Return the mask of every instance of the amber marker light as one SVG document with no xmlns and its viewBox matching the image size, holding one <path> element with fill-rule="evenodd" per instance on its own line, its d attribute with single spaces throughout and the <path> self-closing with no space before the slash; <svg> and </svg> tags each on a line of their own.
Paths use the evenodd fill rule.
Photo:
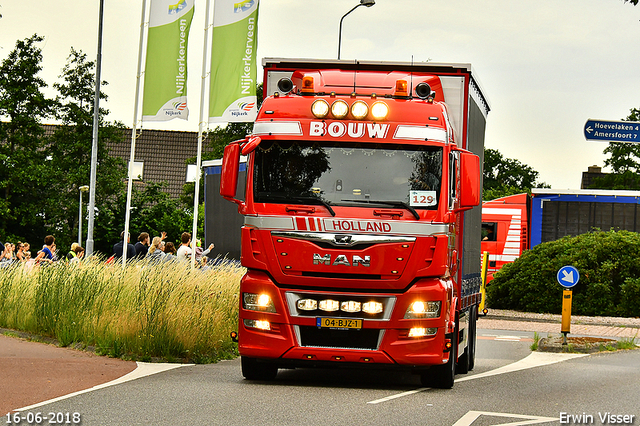
<svg viewBox="0 0 640 426">
<path fill-rule="evenodd" d="M 309 76 L 305 76 L 302 81 L 302 85 L 301 92 L 304 93 L 314 93 L 314 81 L 313 77 Z"/>
<path fill-rule="evenodd" d="M 408 95 L 408 85 L 406 80 L 397 80 L 396 83 L 395 91 L 394 96 L 402 96 L 407 97 Z"/>
</svg>

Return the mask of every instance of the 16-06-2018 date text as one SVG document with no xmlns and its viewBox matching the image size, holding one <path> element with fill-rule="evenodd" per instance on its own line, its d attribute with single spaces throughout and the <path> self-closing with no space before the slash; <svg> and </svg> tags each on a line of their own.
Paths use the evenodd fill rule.
<svg viewBox="0 0 640 426">
<path fill-rule="evenodd" d="M 55 424 L 62 425 L 66 424 L 69 425 L 76 425 L 81 424 L 82 419 L 81 414 L 76 412 L 72 413 L 66 412 L 50 412 L 46 413 L 36 412 L 15 412 L 6 414 L 6 425 L 17 425 L 21 424 L 26 425 L 51 425 Z"/>
</svg>

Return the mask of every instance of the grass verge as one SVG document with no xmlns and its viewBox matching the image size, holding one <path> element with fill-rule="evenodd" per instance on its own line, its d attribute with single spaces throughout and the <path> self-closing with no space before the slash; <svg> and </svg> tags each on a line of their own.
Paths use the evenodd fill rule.
<svg viewBox="0 0 640 426">
<path fill-rule="evenodd" d="M 47 267 L 26 268 L 20 265 L 0 269 L 0 327 L 23 331 L 56 339 L 61 346 L 94 346 L 99 354 L 148 361 L 157 360 L 204 363 L 237 356 L 237 347 L 229 338 L 230 331 L 237 330 L 239 281 L 245 270 L 230 262 L 221 262 L 207 270 L 191 270 L 190 265 L 173 262 L 156 265 L 140 262 L 123 267 L 116 265 L 107 265 L 98 258 L 74 265 L 60 264 Z"/>
</svg>

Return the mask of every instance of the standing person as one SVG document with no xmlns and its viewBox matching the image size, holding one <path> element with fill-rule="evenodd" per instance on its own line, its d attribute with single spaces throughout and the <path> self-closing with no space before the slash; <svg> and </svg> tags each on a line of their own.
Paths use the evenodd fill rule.
<svg viewBox="0 0 640 426">
<path fill-rule="evenodd" d="M 203 257 L 208 255 L 213 248 L 214 248 L 214 244 L 212 242 L 207 249 L 203 251 L 202 247 L 202 243 L 200 239 L 196 239 L 196 248 L 195 250 L 196 262 L 200 262 Z"/>
<path fill-rule="evenodd" d="M 123 250 L 125 235 L 124 230 L 121 234 L 120 239 L 113 247 L 113 256 L 114 260 L 122 258 Z M 133 259 L 136 255 L 136 250 L 134 245 L 130 243 L 130 236 L 128 233 L 126 238 L 127 244 L 127 252 L 126 256 L 127 260 Z"/>
<path fill-rule="evenodd" d="M 11 264 L 13 262 L 14 258 L 13 248 L 13 244 L 9 242 L 8 241 L 5 245 L 4 253 L 3 254 L 0 258 L 0 264 L 3 266 L 7 266 Z"/>
<path fill-rule="evenodd" d="M 138 237 L 138 241 L 135 245 L 136 255 L 137 259 L 141 259 L 148 255 L 147 254 L 149 249 L 150 235 L 146 232 L 142 232 Z"/>
<path fill-rule="evenodd" d="M 51 264 L 57 259 L 55 255 L 56 246 L 55 243 L 55 237 L 51 235 L 47 235 L 44 240 L 44 246 L 42 250 L 38 252 L 38 254 L 35 259 L 35 263 L 38 264 L 42 262 L 46 263 Z"/>
<path fill-rule="evenodd" d="M 164 249 L 165 254 L 164 259 L 165 262 L 173 260 L 177 259 L 176 258 L 176 250 L 173 242 L 167 242 L 165 245 L 165 251 Z"/>
<path fill-rule="evenodd" d="M 71 246 L 70 251 L 67 253 L 66 258 L 67 261 L 70 261 L 76 257 L 76 254 L 75 249 L 80 246 L 79 245 L 78 243 L 74 242 Z"/>
<path fill-rule="evenodd" d="M 187 232 L 183 232 L 181 236 L 181 246 L 178 248 L 176 256 L 178 261 L 189 261 L 192 251 L 189 246 L 191 242 L 191 234 Z"/>
<path fill-rule="evenodd" d="M 148 250 L 147 258 L 149 259 L 149 262 L 158 263 L 162 261 L 165 256 L 165 254 L 163 250 L 164 246 L 164 242 L 163 242 L 161 237 L 154 237 L 150 246 Z"/>
<path fill-rule="evenodd" d="M 26 242 L 24 244 L 24 253 L 26 260 L 30 260 L 31 259 L 30 244 Z"/>
<path fill-rule="evenodd" d="M 25 252 L 25 246 L 22 242 L 18 241 L 17 246 L 16 259 L 21 262 L 23 262 L 27 260 Z"/>
<path fill-rule="evenodd" d="M 69 260 L 69 264 L 72 264 L 79 263 L 83 257 L 85 249 L 76 243 L 74 249 L 73 247 L 74 257 Z"/>
</svg>

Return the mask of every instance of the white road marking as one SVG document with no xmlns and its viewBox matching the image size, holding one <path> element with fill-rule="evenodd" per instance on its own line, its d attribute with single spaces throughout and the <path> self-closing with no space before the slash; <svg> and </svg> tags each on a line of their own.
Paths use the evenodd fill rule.
<svg viewBox="0 0 640 426">
<path fill-rule="evenodd" d="M 477 374 L 456 379 L 456 382 L 461 382 L 508 373 L 561 362 L 571 359 L 587 356 L 589 354 L 570 354 L 558 353 L 532 352 L 530 355 L 523 359 L 502 367 L 482 373 Z M 424 391 L 431 388 L 420 388 L 417 389 L 393 395 L 373 401 L 369 401 L 368 404 L 376 404 L 411 395 Z"/>
<path fill-rule="evenodd" d="M 551 422 L 552 421 L 558 421 L 559 418 L 544 417 L 505 413 L 484 412 L 476 411 L 469 411 L 452 426 L 471 426 L 473 422 L 483 415 L 497 417 L 501 417 L 521 419 L 527 419 L 523 421 L 504 423 L 497 423 L 492 426 L 515 426 L 528 425 Z"/>
<path fill-rule="evenodd" d="M 137 368 L 131 372 L 119 378 L 109 382 L 94 386 L 94 387 L 65 395 L 15 410 L 17 412 L 29 410 L 38 407 L 73 397 L 79 395 L 101 389 L 138 379 L 185 366 L 192 366 L 196 364 L 179 364 L 157 363 L 153 363 L 137 362 Z"/>
</svg>

